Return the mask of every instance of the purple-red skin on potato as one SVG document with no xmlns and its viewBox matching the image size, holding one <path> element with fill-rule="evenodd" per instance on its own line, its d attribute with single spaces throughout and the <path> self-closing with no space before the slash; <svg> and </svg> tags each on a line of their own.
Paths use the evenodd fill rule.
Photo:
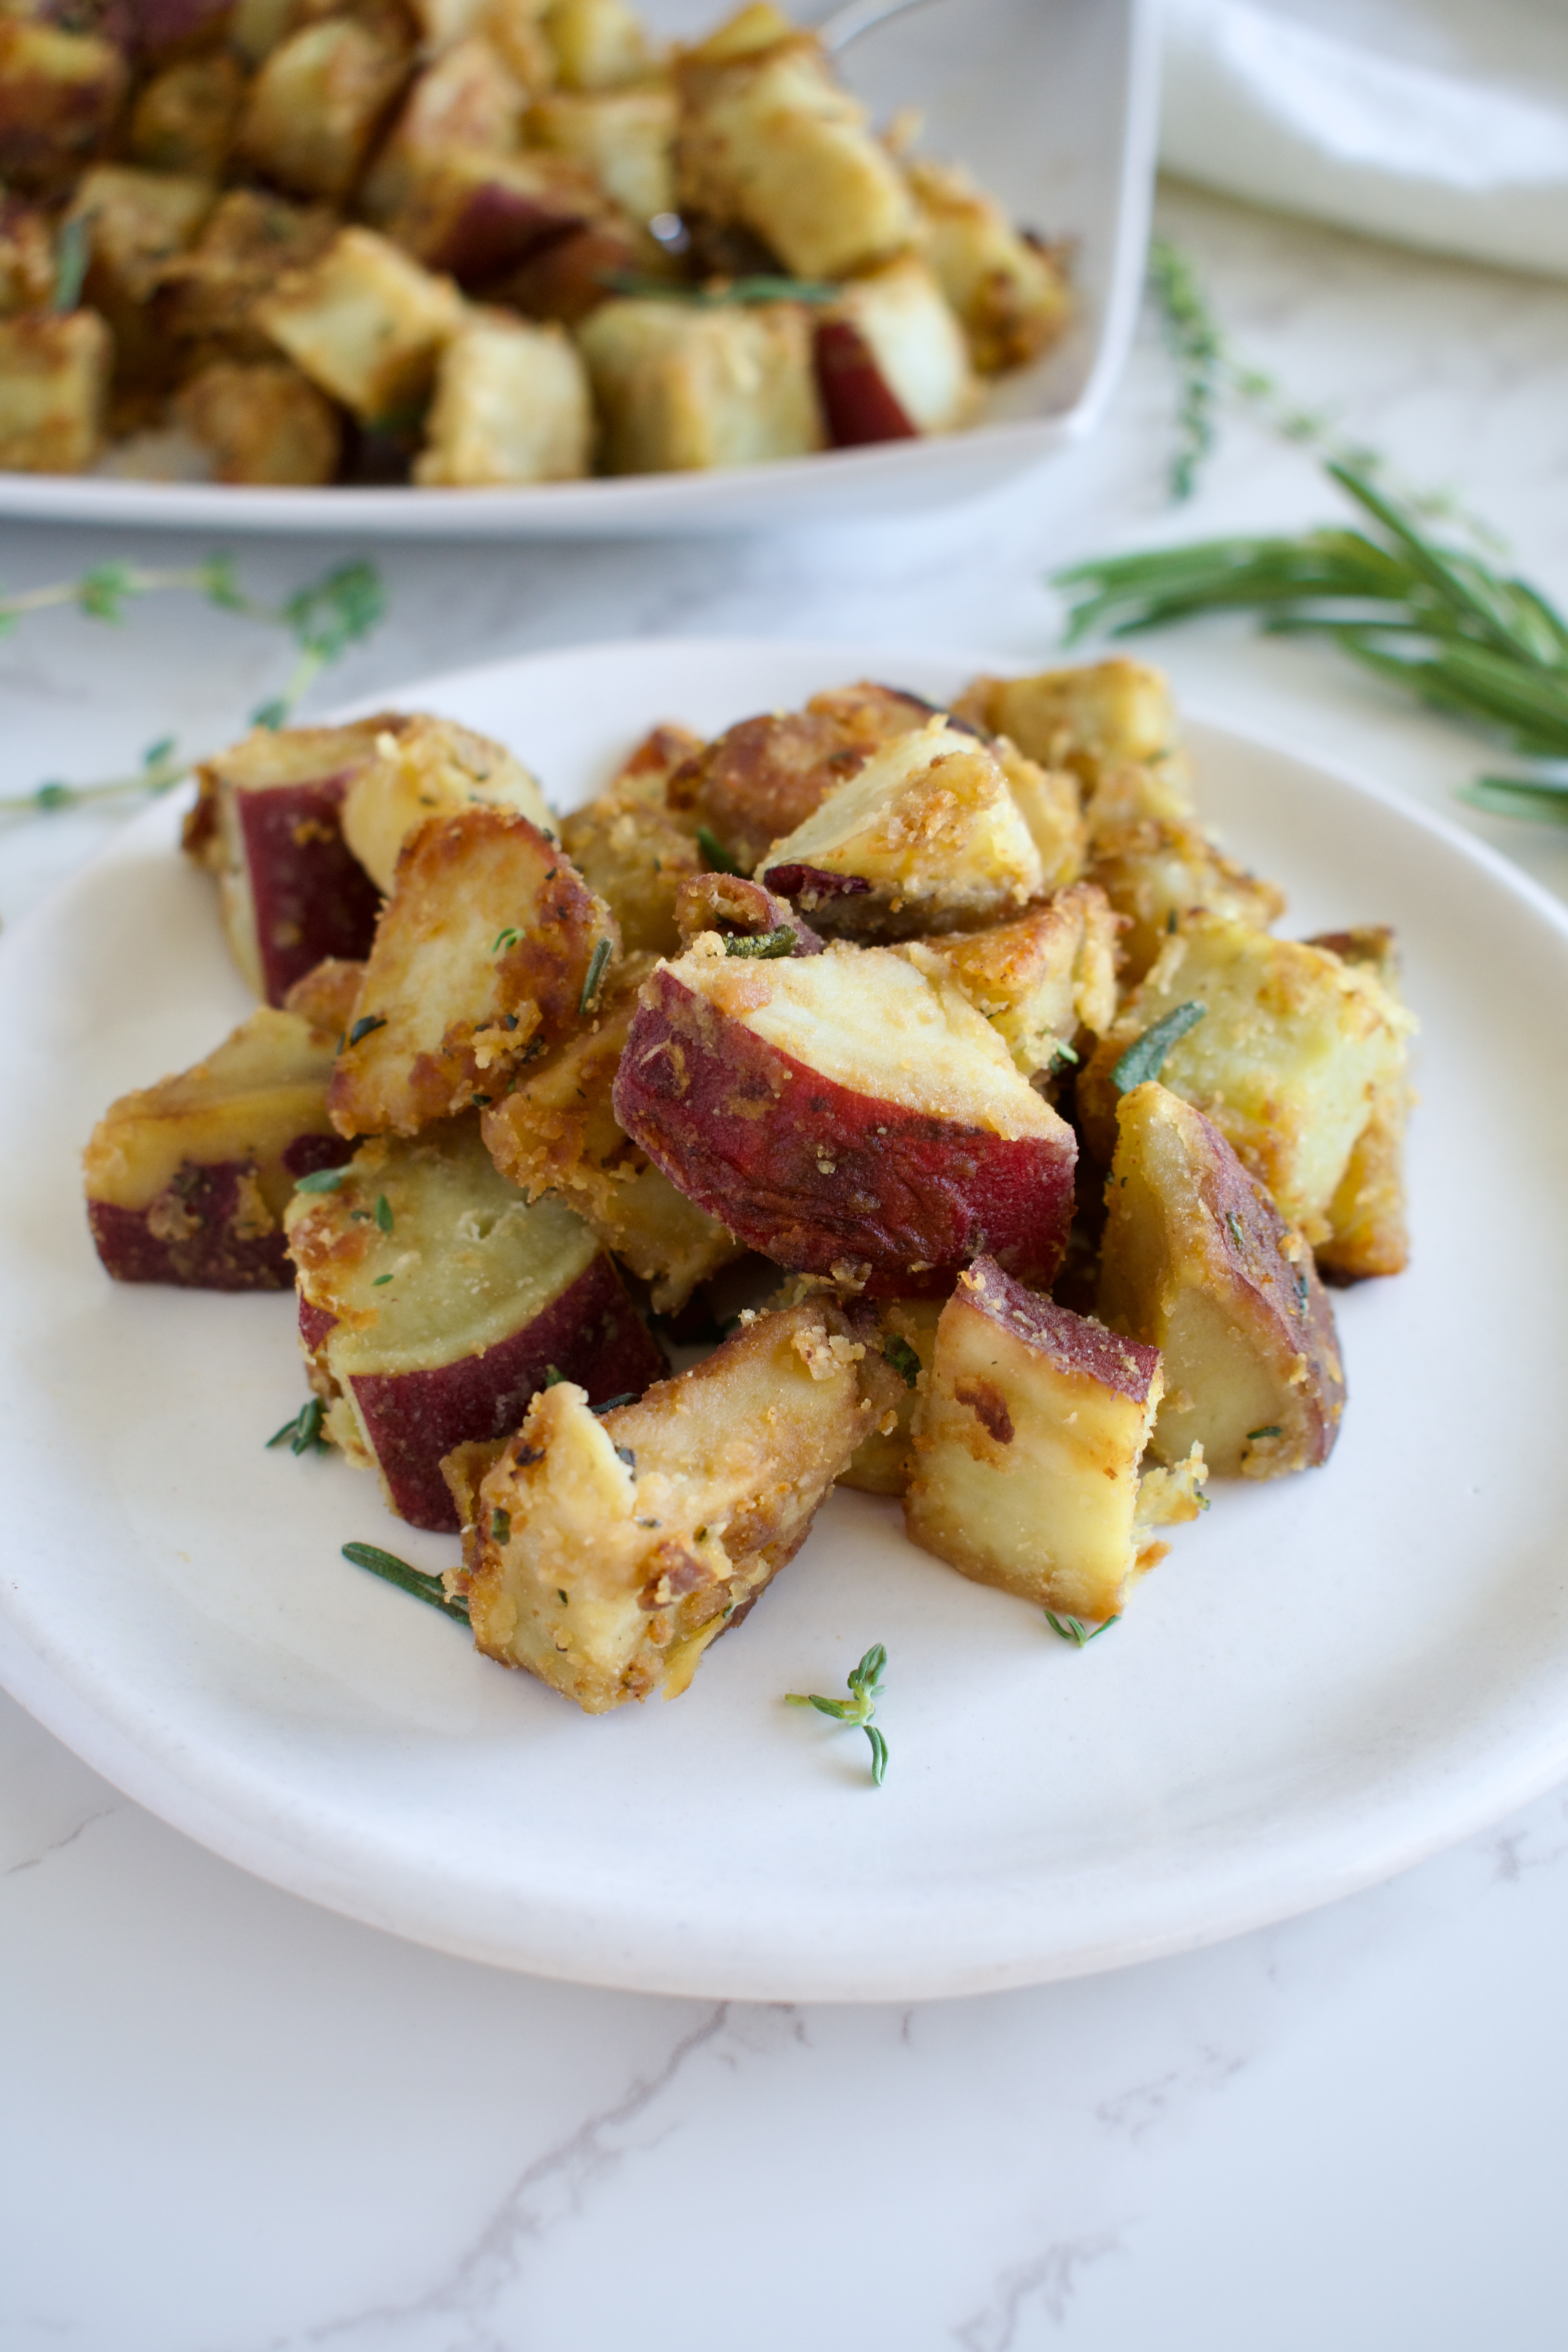
<svg viewBox="0 0 1568 2352">
<path fill-rule="evenodd" d="M 889 384 L 863 332 L 849 320 L 828 319 L 816 324 L 814 341 L 814 362 L 818 390 L 831 444 L 837 447 L 856 446 L 920 436 L 919 430 Z"/>
<path fill-rule="evenodd" d="M 89 1197 L 86 1204 L 93 1241 L 105 1269 L 115 1280 L 228 1292 L 289 1289 L 295 1275 L 280 1224 L 260 1234 L 237 1231 L 254 1212 L 256 1167 L 254 1160 L 196 1163 L 187 1160 L 157 1198 L 141 1210 Z M 324 1168 L 339 1166 L 351 1156 L 353 1145 L 331 1133 L 310 1132 L 299 1137 L 282 1154 L 283 1165 L 295 1179 Z"/>
<path fill-rule="evenodd" d="M 547 194 L 531 194 L 496 179 L 469 189 L 421 256 L 426 267 L 454 277 L 465 289 L 490 286 L 520 268 L 553 244 L 582 230 L 586 225 L 582 206 L 567 206 Z"/>
<path fill-rule="evenodd" d="M 234 796 L 254 909 L 258 948 L 267 1003 L 280 1007 L 289 989 L 326 958 L 360 961 L 369 953 L 382 901 L 375 886 L 350 851 L 341 830 L 341 806 L 357 769 L 296 783 L 234 789 Z"/>
<path fill-rule="evenodd" d="M 437 1532 L 458 1532 L 461 1522 L 439 1466 L 443 1456 L 463 1443 L 508 1436 L 519 1427 L 551 1367 L 585 1390 L 591 1404 L 638 1393 L 668 1372 L 663 1354 L 639 1318 L 609 1258 L 602 1254 L 541 1313 L 499 1344 L 434 1368 L 395 1375 L 351 1375 L 349 1383 L 395 1511 L 411 1524 Z M 313 1352 L 332 1327 L 335 1318 L 300 1299 L 300 1338 Z"/>
<path fill-rule="evenodd" d="M 907 1296 L 944 1292 L 958 1270 L 985 1253 L 1022 1282 L 1046 1286 L 1060 1265 L 1071 1218 L 1076 1150 L 1071 1134 L 1009 1138 L 856 1092 L 762 1040 L 742 1023 L 722 1016 L 664 967 L 651 975 L 630 1029 L 614 1090 L 615 1113 L 626 1129 L 677 1187 L 754 1250 L 791 1270 L 826 1274 L 845 1265 L 865 1275 L 868 1296 Z"/>
</svg>

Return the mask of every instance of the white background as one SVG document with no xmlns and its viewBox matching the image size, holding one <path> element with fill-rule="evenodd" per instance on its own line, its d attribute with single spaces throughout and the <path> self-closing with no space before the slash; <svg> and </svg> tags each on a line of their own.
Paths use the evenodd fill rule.
<svg viewBox="0 0 1568 2352">
<path fill-rule="evenodd" d="M 1244 2352 L 1556 2350 L 1568 2325 L 1568 2250 L 1559 2219 L 1568 2083 L 1561 1990 L 1568 1950 L 1568 1804 L 1559 1796 L 1377 1893 L 1216 1950 L 1087 1983 L 906 2011 L 714 2007 L 542 1985 L 442 1958 L 327 1916 L 232 1871 L 138 1811 L 0 1701 L 0 2346 L 104 2352 L 249 2352 L 340 2344 L 371 2352 L 732 2352 L 851 2340 L 875 2352 Z M 1189 532 L 1294 525 L 1331 510 L 1310 460 L 1233 423 L 1197 501 L 1175 517 L 1163 505 L 1172 379 L 1151 336 L 1099 441 L 1032 484 L 945 518 L 725 544 L 381 551 L 393 617 L 330 687 L 345 698 L 447 667 L 593 635 L 763 631 L 991 646 L 1002 656 L 1049 657 L 1059 614 L 1041 575 L 1076 555 Z M 1163 220 L 1205 264 L 1222 312 L 1247 349 L 1422 483 L 1451 484 L 1508 535 L 1522 569 L 1568 598 L 1568 294 L 1563 287 L 1404 255 L 1172 190 Z M 104 630 L 68 614 L 35 621 L 0 647 L 0 791 L 121 770 L 158 735 L 216 744 L 278 683 L 284 660 L 266 633 L 176 598 Z M 1179 683 L 1217 711 L 1358 762 L 1438 806 L 1486 753 L 1306 648 L 1259 645 L 1228 623 L 1160 646 Z M 0 833 L 0 910 L 9 919 L 92 846 L 104 821 L 71 814 Z M 0 538 L 5 586 L 26 587 L 117 554 L 177 562 L 179 543 L 38 529 Z M 1568 835 L 1474 820 L 1542 879 L 1568 892 Z M 241 568 L 259 591 L 293 586 L 331 552 L 254 547 Z M 1473 1265 L 1454 1268 L 1457 1302 L 1486 1280 L 1484 1188 Z"/>
</svg>

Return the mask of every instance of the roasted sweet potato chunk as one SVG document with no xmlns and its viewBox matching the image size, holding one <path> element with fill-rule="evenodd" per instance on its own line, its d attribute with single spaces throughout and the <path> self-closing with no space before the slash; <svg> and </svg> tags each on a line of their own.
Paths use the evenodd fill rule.
<svg viewBox="0 0 1568 2352">
<path fill-rule="evenodd" d="M 1044 877 L 1038 853 L 993 751 L 940 715 L 881 748 L 791 834 L 772 845 L 759 873 L 766 886 L 796 901 L 816 928 L 887 940 L 973 927 L 1016 913 L 1042 889 Z"/>
<path fill-rule="evenodd" d="M 1349 964 L 1324 949 L 1274 938 L 1218 915 L 1202 914 L 1184 919 L 1079 1077 L 1077 1103 L 1087 1139 L 1103 1165 L 1114 1146 L 1115 1093 L 1111 1074 L 1121 1055 L 1137 1036 L 1186 1002 L 1203 1004 L 1205 1016 L 1168 1052 L 1161 1075 L 1165 1085 L 1212 1118 L 1253 1174 L 1265 1182 L 1287 1222 L 1300 1225 L 1314 1247 L 1330 1241 L 1332 1206 L 1355 1147 L 1376 1111 L 1404 1082 L 1406 1042 L 1415 1023 L 1369 966 Z"/>
<path fill-rule="evenodd" d="M 1013 226 L 1001 208 L 962 170 L 917 158 L 905 168 L 923 222 L 925 255 L 967 337 L 973 365 L 983 375 L 1026 364 L 1058 341 L 1073 315 L 1073 300 L 1064 256 Z"/>
<path fill-rule="evenodd" d="M 593 1402 L 638 1391 L 665 1370 L 662 1358 L 594 1236 L 563 1202 L 544 1200 L 532 1206 L 494 1170 L 472 1120 L 463 1120 L 415 1143 L 379 1139 L 360 1149 L 336 1191 L 297 1195 L 288 1213 L 289 1245 L 299 1271 L 300 1332 L 316 1391 L 330 1401 L 326 1432 L 354 1463 L 377 1467 L 390 1507 L 416 1525 L 454 1530 L 458 1520 L 439 1464 L 456 1445 L 509 1436 L 552 1371 L 576 1381 Z"/>
<path fill-rule="evenodd" d="M 114 344 L 106 322 L 94 311 L 80 310 L 65 316 L 33 311 L 0 320 L 0 470 L 69 472 L 84 471 L 100 453 Z"/>
<path fill-rule="evenodd" d="M 343 1134 L 414 1133 L 430 1122 L 501 1095 L 514 1068 L 558 1043 L 585 1018 L 619 941 L 613 916 L 584 885 L 557 844 L 525 817 L 508 809 L 475 806 L 427 821 L 405 846 L 366 965 L 363 985 L 329 1096 L 333 1118 Z"/>
<path fill-rule="evenodd" d="M 300 1176 L 339 1163 L 347 1152 L 327 1117 L 326 1097 L 335 1039 L 298 1014 L 263 1007 L 195 1068 L 117 1099 L 96 1127 L 84 1157 L 88 1213 L 95 1244 L 107 1271 L 118 1280 L 233 1291 L 291 1286 L 281 1218 Z"/>
<path fill-rule="evenodd" d="M 1121 945 L 1123 975 L 1128 985 L 1142 980 L 1182 917 L 1195 910 L 1214 913 L 1265 931 L 1285 912 L 1285 898 L 1277 887 L 1250 874 L 1229 859 L 1194 826 L 1176 821 L 1144 818 L 1098 828 L 1088 871 L 1124 922 Z"/>
<path fill-rule="evenodd" d="M 946 1287 L 954 1271 L 984 1247 L 1041 1283 L 1056 1272 L 1070 1216 L 1075 1146 L 1071 1130 L 1017 1073 L 1002 1041 L 953 985 L 889 950 L 832 947 L 823 955 L 763 961 L 728 952 L 721 938 L 707 933 L 676 962 L 659 965 L 645 984 L 615 1087 L 620 1122 L 679 1189 L 752 1247 L 788 1268 L 865 1281 L 875 1294 L 910 1295 Z"/>
<path fill-rule="evenodd" d="M 337 412 L 320 391 L 287 362 L 218 360 L 201 370 L 182 388 L 175 405 L 181 420 L 210 454 L 216 479 L 237 484 L 321 485 L 335 478 L 341 453 L 342 433 Z"/>
<path fill-rule="evenodd" d="M 608 299 L 583 322 L 578 338 L 598 404 L 602 429 L 601 465 L 610 474 L 701 469 L 754 464 L 810 454 L 824 446 L 825 436 L 813 366 L 811 324 L 803 307 L 787 302 L 707 309 L 655 299 L 631 297 Z"/>
<path fill-rule="evenodd" d="M 1100 1292 L 1100 1313 L 1117 1328 L 1162 1350 L 1167 1388 L 1152 1442 L 1162 1460 L 1175 1464 L 1196 1442 L 1214 1473 L 1264 1478 L 1322 1463 L 1332 1448 L 1343 1406 L 1344 1384 L 1332 1314 L 1304 1238 L 1282 1219 L 1261 1184 L 1249 1175 L 1216 1126 L 1162 1085 L 1152 1081 L 1131 1090 L 1118 1105 L 1119 1140 L 1108 1184 Z"/>
<path fill-rule="evenodd" d="M 398 857 L 405 840 L 434 815 L 453 814 L 476 804 L 514 809 L 547 834 L 556 825 L 536 779 L 504 746 L 447 719 L 415 713 L 375 740 L 374 756 L 356 774 L 344 797 L 342 814 L 343 835 L 351 850 L 384 895 L 392 890 Z"/>
<path fill-rule="evenodd" d="M 236 140 L 240 159 L 260 175 L 300 195 L 340 202 L 348 196 L 365 162 L 372 142 L 407 77 L 409 51 L 383 26 L 342 14 L 301 26 L 268 56 L 249 89 Z"/>
<path fill-rule="evenodd" d="M 1121 1612 L 1129 1583 L 1162 1556 L 1164 1547 L 1143 1545 L 1137 1524 L 1139 1466 L 1162 1396 L 1161 1358 L 1155 1348 L 1114 1334 L 1031 1292 L 984 1256 L 961 1276 L 937 1326 L 932 1360 L 913 1414 L 913 1468 L 905 1499 L 905 1524 L 911 1539 L 971 1577 L 1084 1621 L 1101 1621 Z"/>
<path fill-rule="evenodd" d="M 124 56 L 115 42 L 87 33 L 65 30 L 18 12 L 0 19 L 0 173 L 10 186 L 47 191 L 58 188 L 79 164 L 102 150 L 121 105 L 129 78 Z"/>
<path fill-rule="evenodd" d="M 670 778 L 701 749 L 699 740 L 682 728 L 659 725 L 643 740 L 603 793 L 565 818 L 562 827 L 563 845 L 590 886 L 609 906 L 618 920 L 626 951 L 678 952 L 681 939 L 675 919 L 676 893 L 683 879 L 701 870 L 703 859 L 696 840 L 696 817 L 669 807 L 666 793 Z"/>
<path fill-rule="evenodd" d="M 694 1370 L 654 1387 L 638 1402 L 594 1417 L 581 1390 L 563 1383 L 538 1396 L 520 1433 L 479 1486 L 478 1517 L 464 1537 L 468 1602 L 478 1647 L 503 1663 L 524 1667 L 595 1714 L 659 1689 L 671 1697 L 685 1690 L 708 1643 L 743 1613 L 804 1541 L 818 1507 L 865 1433 L 891 1406 L 895 1377 L 862 1335 L 860 1318 L 819 1297 L 757 1318 Z"/>
<path fill-rule="evenodd" d="M 1017 1068 L 1027 1077 L 1066 1060 L 1082 1032 L 1097 1038 L 1110 1028 L 1116 1010 L 1115 921 L 1102 892 L 1092 884 L 1079 884 L 1056 895 L 1013 921 L 969 933 L 942 935 L 920 944 L 921 952 L 933 956 L 1007 1045 Z"/>
<path fill-rule="evenodd" d="M 461 323 L 463 305 L 451 282 L 432 275 L 386 239 L 361 227 L 342 228 L 315 263 L 289 272 L 254 310 L 255 322 L 306 375 L 371 425 L 402 419 L 417 408 L 428 391 L 439 352 Z"/>
</svg>

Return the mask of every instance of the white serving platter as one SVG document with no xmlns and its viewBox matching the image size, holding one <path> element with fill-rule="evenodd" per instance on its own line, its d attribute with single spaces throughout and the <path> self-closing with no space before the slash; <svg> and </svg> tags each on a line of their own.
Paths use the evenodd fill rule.
<svg viewBox="0 0 1568 2352">
<path fill-rule="evenodd" d="M 1075 239 L 1081 319 L 1067 340 L 1036 367 L 1002 380 L 990 397 L 985 425 L 963 434 L 717 472 L 595 479 L 499 490 L 252 488 L 184 481 L 0 473 L 0 517 L 233 532 L 311 533 L 341 538 L 569 538 L 708 532 L 922 509 L 973 496 L 1043 464 L 1094 431 L 1117 383 L 1137 317 L 1157 134 L 1157 26 L 1152 0 L 927 0 L 929 4 L 868 32 L 845 50 L 840 68 L 879 122 L 911 106 L 925 118 L 922 151 L 967 162 L 1025 226 Z M 692 38 L 723 17 L 723 0 L 651 0 L 643 12 L 660 37 Z"/>
<path fill-rule="evenodd" d="M 1267 1486 L 1226 1482 L 1108 1634 L 1077 1653 L 1020 1601 L 968 1583 L 904 1541 L 897 1505 L 844 1492 L 745 1625 L 713 1649 L 687 1696 L 590 1720 L 547 1689 L 475 1656 L 460 1629 L 340 1559 L 345 1538 L 373 1539 L 432 1568 L 453 1548 L 389 1519 L 367 1475 L 262 1449 L 303 1393 L 289 1300 L 112 1286 L 92 1255 L 78 1191 L 77 1152 L 111 1096 L 195 1058 L 248 1007 L 222 946 L 208 883 L 175 854 L 175 812 L 160 805 L 0 945 L 0 1085 L 11 1142 L 0 1168 L 0 1682 L 111 1781 L 197 1839 L 277 1884 L 399 1934 L 479 1959 L 602 1985 L 764 1999 L 910 1999 L 1026 1983 L 1171 1953 L 1309 1907 L 1379 1878 L 1493 1820 L 1568 1772 L 1568 1354 L 1557 1327 L 1568 1292 L 1568 913 L 1499 856 L 1373 785 L 1209 722 L 1193 727 L 1204 811 L 1236 853 L 1287 885 L 1292 930 L 1392 919 L 1422 1024 L 1412 1158 L 1414 1268 L 1338 1297 L 1352 1401 L 1328 1468 Z M 652 640 L 540 656 L 409 688 L 402 702 L 440 709 L 515 743 L 563 804 L 587 795 L 649 721 L 679 718 L 704 730 L 864 674 L 943 697 L 984 662 L 905 647 Z M 889 1646 L 887 1785 L 870 1788 L 863 1738 L 781 1703 L 786 1690 L 832 1690 L 875 1640 Z"/>
</svg>

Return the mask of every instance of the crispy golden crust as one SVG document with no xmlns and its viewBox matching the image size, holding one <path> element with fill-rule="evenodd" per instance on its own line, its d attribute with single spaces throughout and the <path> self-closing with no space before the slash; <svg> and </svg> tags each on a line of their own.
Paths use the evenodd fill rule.
<svg viewBox="0 0 1568 2352">
<path fill-rule="evenodd" d="M 844 1308 L 818 1297 L 754 1319 L 693 1370 L 651 1388 L 639 1402 L 595 1418 L 579 1390 L 563 1382 L 536 1398 L 521 1433 L 479 1485 L 478 1515 L 464 1534 L 469 1603 L 478 1647 L 505 1664 L 524 1667 L 595 1714 L 659 1690 L 673 1697 L 686 1687 L 705 1647 L 745 1610 L 805 1538 L 816 1509 L 868 1430 L 894 1407 L 897 1379 Z"/>
<path fill-rule="evenodd" d="M 1122 940 L 1123 973 L 1128 985 L 1142 981 L 1183 916 L 1198 909 L 1214 913 L 1265 931 L 1285 913 L 1285 896 L 1275 885 L 1252 875 L 1231 861 L 1195 827 L 1174 821 L 1145 818 L 1104 826 L 1096 834 L 1088 872 L 1125 923 Z"/>
<path fill-rule="evenodd" d="M 750 872 L 773 844 L 795 831 L 842 782 L 858 772 L 876 744 L 856 719 L 819 710 L 756 718 L 734 725 L 679 768 L 668 781 L 669 808 L 708 826 L 735 863 Z"/>
<path fill-rule="evenodd" d="M 1080 1038 L 1097 1039 L 1110 1026 L 1116 1009 L 1115 948 L 1117 926 L 1102 890 L 1089 882 L 1061 891 L 1015 920 L 966 934 L 943 935 L 921 942 L 1003 1038 L 1025 1076 L 1051 1069 Z"/>
<path fill-rule="evenodd" d="M 557 1045 L 592 1013 L 584 997 L 600 942 L 614 955 L 620 944 L 614 917 L 584 884 L 559 846 L 521 814 L 476 805 L 450 816 L 432 818 L 405 844 L 330 1095 L 333 1119 L 344 1134 L 414 1133 L 429 1122 L 501 1095 L 511 1073 L 528 1055 Z"/>
<path fill-rule="evenodd" d="M 702 869 L 702 855 L 695 840 L 696 817 L 686 812 L 673 813 L 666 803 L 666 786 L 683 763 L 701 751 L 700 740 L 685 729 L 665 725 L 650 730 L 602 795 L 563 820 L 562 843 L 592 888 L 609 905 L 619 923 L 627 952 L 678 953 L 681 940 L 675 919 L 675 896 L 682 880 Z"/>
</svg>

